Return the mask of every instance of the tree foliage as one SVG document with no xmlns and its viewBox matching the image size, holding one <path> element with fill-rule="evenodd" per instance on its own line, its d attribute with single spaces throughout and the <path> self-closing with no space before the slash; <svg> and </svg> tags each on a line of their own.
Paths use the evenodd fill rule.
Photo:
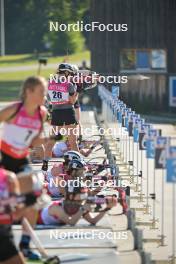
<svg viewBox="0 0 176 264">
<path fill-rule="evenodd" d="M 17 0 L 5 0 L 5 19 L 6 41 L 6 54 L 26 53 L 50 51 L 58 55 L 62 55 L 68 53 L 72 53 L 83 49 L 85 40 L 85 36 L 80 32 L 70 32 L 66 31 L 52 32 L 49 31 L 49 21 L 57 21 L 60 23 L 74 23 L 79 20 L 84 20 L 85 14 L 89 14 L 89 10 L 90 0 Z"/>
</svg>

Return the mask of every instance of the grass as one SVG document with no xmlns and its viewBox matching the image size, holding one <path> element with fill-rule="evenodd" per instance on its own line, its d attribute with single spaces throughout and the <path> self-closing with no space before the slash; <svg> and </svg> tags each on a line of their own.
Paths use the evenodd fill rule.
<svg viewBox="0 0 176 264">
<path fill-rule="evenodd" d="M 38 63 L 38 55 L 30 54 L 24 54 L 22 55 L 9 55 L 2 57 L 0 57 L 0 68 L 7 67 L 23 66 L 32 65 L 36 65 L 36 63 Z M 83 60 L 90 60 L 90 52 L 88 51 L 84 51 L 75 54 L 69 55 L 68 58 L 69 62 L 80 62 Z M 59 63 L 64 61 L 64 59 L 67 59 L 67 56 L 55 56 L 55 57 L 48 54 L 41 54 L 40 56 L 49 58 L 48 59 L 48 64 L 53 63 Z"/>
<path fill-rule="evenodd" d="M 24 79 L 32 75 L 36 75 L 36 70 L 29 70 L 31 71 L 27 71 L 4 73 L 0 75 L 0 101 L 13 101 L 17 99 L 20 91 L 20 88 Z M 41 75 L 47 78 L 49 77 L 50 73 L 52 73 L 52 71 L 50 70 L 42 70 L 41 73 Z"/>
<path fill-rule="evenodd" d="M 5 73 L 0 74 L 0 82 L 9 82 L 11 81 L 15 83 L 17 81 L 22 81 L 27 77 L 33 75 L 37 75 L 37 73 L 36 69 L 33 70 L 21 71 Z M 46 69 L 43 67 L 41 71 L 41 75 L 45 77 L 49 77 L 50 74 L 55 70 L 53 66 L 53 70 L 51 69 Z"/>
<path fill-rule="evenodd" d="M 33 69 L 31 70 L 21 71 L 21 70 L 13 72 L 14 71 L 4 72 L 0 73 L 0 101 L 12 101 L 17 100 L 21 85 L 25 78 L 32 75 L 36 75 L 37 73 L 37 69 Z M 36 59 L 34 59 L 33 55 L 20 55 L 6 56 L 2 58 L 0 58 L 0 69 L 4 67 L 12 67 L 28 65 L 34 65 L 34 66 L 38 65 Z M 69 56 L 69 62 L 76 63 L 80 63 L 80 65 L 83 59 L 89 60 L 90 58 L 90 54 L 89 50 L 84 52 L 75 54 Z M 47 78 L 49 78 L 50 74 L 55 72 L 55 68 L 54 66 L 50 67 L 42 66 L 41 73 L 41 75 Z M 63 61 L 64 57 L 60 57 L 50 57 L 48 61 L 48 63 L 58 63 L 58 64 Z"/>
</svg>

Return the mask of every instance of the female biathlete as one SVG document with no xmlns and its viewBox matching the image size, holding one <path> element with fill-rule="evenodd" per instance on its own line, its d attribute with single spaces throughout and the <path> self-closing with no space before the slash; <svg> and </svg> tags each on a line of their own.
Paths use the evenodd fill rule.
<svg viewBox="0 0 176 264">
<path fill-rule="evenodd" d="M 77 140 L 77 136 L 75 132 L 78 123 L 75 114 L 74 104 L 77 99 L 77 87 L 67 79 L 75 73 L 74 69 L 71 64 L 63 63 L 59 65 L 57 72 L 58 79 L 57 82 L 53 81 L 49 83 L 48 92 L 49 101 L 50 101 L 52 105 L 51 124 L 56 132 L 60 132 L 61 128 L 65 128 L 68 138 L 69 145 L 71 150 L 79 151 Z M 48 144 L 44 146 L 46 150 L 45 155 L 44 165 L 46 165 L 47 161 L 52 155 L 52 146 Z"/>
<path fill-rule="evenodd" d="M 91 213 L 91 207 L 89 203 L 87 203 L 88 192 L 87 188 L 83 187 L 74 187 L 70 186 L 67 190 L 65 194 L 65 198 L 62 200 L 54 201 L 48 206 L 40 211 L 38 218 L 38 224 L 43 224 L 47 225 L 56 224 L 64 224 L 75 225 L 82 217 L 89 223 L 94 225 L 103 218 L 107 211 L 109 211 L 109 210 L 117 205 L 117 198 L 115 197 L 109 197 L 107 205 L 106 203 L 106 208 L 100 211 L 99 212 L 96 216 L 92 216 Z"/>
<path fill-rule="evenodd" d="M 48 138 L 42 138 L 41 134 L 43 127 L 43 123 L 46 118 L 47 112 L 45 107 L 43 106 L 47 89 L 47 83 L 45 79 L 41 77 L 29 77 L 24 81 L 21 92 L 21 100 L 12 104 L 4 109 L 0 111 L 0 122 L 4 123 L 1 134 L 0 147 L 1 157 L 0 166 L 10 171 L 17 173 L 24 170 L 24 169 L 29 163 L 28 154 L 29 147 L 43 144 L 52 141 Z M 15 246 L 14 243 L 11 231 L 11 227 L 8 225 L 0 225 L 0 233 L 1 241 L 6 241 L 5 248 L 0 246 L 0 261 L 4 261 L 4 263 L 23 263 Z M 38 259 L 39 257 L 30 250 L 29 245 L 30 241 L 30 237 L 23 229 L 23 234 L 20 243 L 20 248 L 24 255 L 26 257 L 30 259 Z M 27 217 L 31 224 L 35 224 L 35 218 L 31 208 L 30 213 L 24 216 Z"/>
</svg>

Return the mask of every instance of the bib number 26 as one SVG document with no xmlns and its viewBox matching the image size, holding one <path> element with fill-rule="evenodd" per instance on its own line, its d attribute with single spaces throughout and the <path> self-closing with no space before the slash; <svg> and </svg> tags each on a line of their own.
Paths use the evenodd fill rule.
<svg viewBox="0 0 176 264">
<path fill-rule="evenodd" d="M 53 95 L 53 99 L 62 99 L 62 93 L 60 92 L 53 91 L 52 93 Z"/>
</svg>

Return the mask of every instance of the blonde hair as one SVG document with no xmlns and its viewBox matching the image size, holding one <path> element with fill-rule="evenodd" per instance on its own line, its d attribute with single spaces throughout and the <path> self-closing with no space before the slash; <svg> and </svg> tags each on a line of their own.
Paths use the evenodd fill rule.
<svg viewBox="0 0 176 264">
<path fill-rule="evenodd" d="M 22 101 L 25 101 L 26 97 L 26 92 L 27 90 L 34 91 L 35 87 L 39 85 L 43 85 L 43 86 L 47 87 L 47 82 L 45 78 L 40 76 L 31 76 L 29 77 L 24 81 L 22 86 L 21 89 L 20 93 L 20 97 Z"/>
</svg>

